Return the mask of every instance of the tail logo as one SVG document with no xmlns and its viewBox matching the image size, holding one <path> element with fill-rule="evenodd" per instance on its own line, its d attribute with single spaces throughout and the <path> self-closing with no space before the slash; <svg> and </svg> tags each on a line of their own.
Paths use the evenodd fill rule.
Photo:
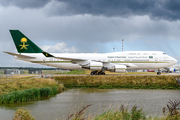
<svg viewBox="0 0 180 120">
<path fill-rule="evenodd" d="M 21 46 L 21 49 L 27 49 L 27 47 L 25 47 L 30 45 L 26 45 L 27 41 L 27 39 L 26 38 L 22 38 L 21 41 L 22 45 L 18 45 Z"/>
</svg>

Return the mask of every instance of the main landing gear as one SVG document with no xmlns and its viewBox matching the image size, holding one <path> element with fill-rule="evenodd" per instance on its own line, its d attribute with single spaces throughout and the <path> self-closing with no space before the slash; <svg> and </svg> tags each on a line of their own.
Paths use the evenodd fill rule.
<svg viewBox="0 0 180 120">
<path fill-rule="evenodd" d="M 97 72 L 99 71 L 93 71 L 89 74 L 94 75 L 105 75 L 105 72 L 101 71 Z"/>
</svg>

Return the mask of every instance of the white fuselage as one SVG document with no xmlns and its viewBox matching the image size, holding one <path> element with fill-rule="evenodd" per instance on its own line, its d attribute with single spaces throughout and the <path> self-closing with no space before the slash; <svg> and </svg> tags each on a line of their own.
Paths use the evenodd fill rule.
<svg viewBox="0 0 180 120">
<path fill-rule="evenodd" d="M 122 52 L 102 53 L 50 53 L 54 56 L 59 57 L 69 58 L 78 59 L 77 61 L 75 60 L 69 60 L 59 59 L 52 57 L 46 57 L 41 53 L 22 53 L 22 55 L 31 56 L 29 57 L 34 57 L 34 59 L 26 58 L 14 56 L 17 60 L 18 59 L 30 62 L 59 68 L 68 69 L 84 69 L 81 67 L 95 61 L 96 62 L 98 62 L 103 63 L 103 67 L 110 67 L 116 65 L 123 65 L 127 66 L 127 69 L 158 69 L 168 67 L 173 65 L 177 63 L 177 60 L 161 51 L 124 51 L 126 52 Z M 82 62 L 81 60 L 82 58 Z"/>
</svg>

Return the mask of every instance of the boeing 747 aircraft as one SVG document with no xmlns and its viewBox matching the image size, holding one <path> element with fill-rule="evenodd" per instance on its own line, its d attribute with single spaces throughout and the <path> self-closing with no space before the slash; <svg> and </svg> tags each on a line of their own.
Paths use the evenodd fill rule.
<svg viewBox="0 0 180 120">
<path fill-rule="evenodd" d="M 157 75 L 158 74 L 159 75 L 162 73 L 158 70 L 161 68 L 165 68 L 173 65 L 177 63 L 177 60 L 163 52 L 159 51 L 126 51 L 122 52 L 102 53 L 48 53 L 44 51 L 35 44 L 28 38 L 18 30 L 10 30 L 11 35 L 13 39 L 18 52 L 19 53 L 4 52 L 6 53 L 14 56 L 14 58 L 25 61 L 39 64 L 44 65 L 60 68 L 73 70 L 76 69 L 88 69 L 92 71 L 90 75 L 105 75 L 105 71 L 117 72 L 122 73 L 127 71 L 125 70 L 129 70 L 148 69 L 158 69 Z"/>
</svg>

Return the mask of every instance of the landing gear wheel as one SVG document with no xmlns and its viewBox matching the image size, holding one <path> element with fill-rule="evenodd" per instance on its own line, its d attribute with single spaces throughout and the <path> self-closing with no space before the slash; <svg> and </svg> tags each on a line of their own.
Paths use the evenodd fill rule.
<svg viewBox="0 0 180 120">
<path fill-rule="evenodd" d="M 92 73 L 91 71 L 91 75 L 94 75 L 93 71 Z"/>
<path fill-rule="evenodd" d="M 157 75 L 161 75 L 161 72 L 157 72 Z"/>
<path fill-rule="evenodd" d="M 97 75 L 97 71 L 93 71 L 89 74 L 93 75 Z"/>
<path fill-rule="evenodd" d="M 101 71 L 97 73 L 99 74 L 97 75 L 105 75 L 105 73 Z"/>
<path fill-rule="evenodd" d="M 100 72 L 94 71 L 93 71 L 89 74 L 92 75 L 105 75 L 105 72 L 99 71 Z"/>
</svg>

